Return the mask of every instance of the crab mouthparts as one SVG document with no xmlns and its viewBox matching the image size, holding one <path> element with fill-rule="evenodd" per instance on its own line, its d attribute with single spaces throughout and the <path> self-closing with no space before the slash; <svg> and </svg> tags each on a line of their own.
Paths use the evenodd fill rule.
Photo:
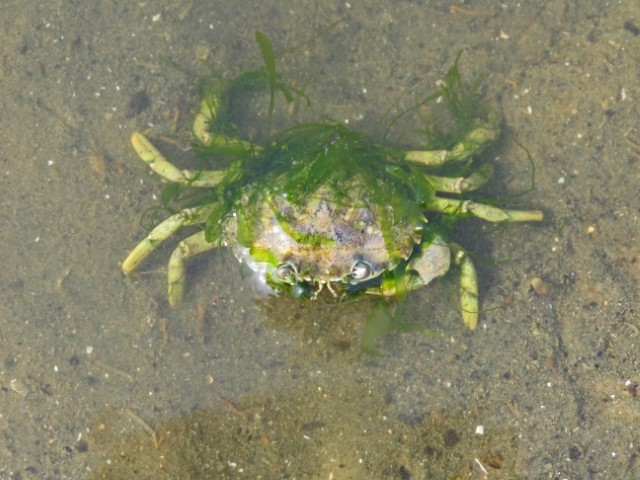
<svg viewBox="0 0 640 480">
<path fill-rule="evenodd" d="M 316 299 L 317 297 L 324 288 L 326 286 L 329 291 L 333 296 L 337 298 L 339 296 L 337 292 L 335 291 L 331 285 L 331 281 L 325 280 L 320 280 L 322 281 L 317 281 L 317 285 L 318 285 L 317 289 L 313 292 L 312 297 L 312 299 Z"/>
</svg>

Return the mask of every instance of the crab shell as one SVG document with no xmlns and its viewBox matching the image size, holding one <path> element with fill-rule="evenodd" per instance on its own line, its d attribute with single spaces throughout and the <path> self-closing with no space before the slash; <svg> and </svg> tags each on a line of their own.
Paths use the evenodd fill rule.
<svg viewBox="0 0 640 480">
<path fill-rule="evenodd" d="M 246 264 L 256 275 L 258 284 L 277 286 L 283 284 L 294 285 L 307 284 L 321 289 L 325 284 L 333 292 L 332 285 L 355 285 L 366 282 L 381 276 L 383 272 L 393 270 L 399 262 L 408 261 L 417 250 L 421 254 L 410 265 L 416 274 L 414 287 L 427 284 L 434 278 L 447 272 L 450 265 L 450 250 L 441 239 L 419 249 L 424 223 L 413 225 L 399 224 L 391 228 L 392 244 L 396 251 L 392 254 L 384 237 L 377 208 L 387 208 L 371 206 L 365 199 L 348 198 L 338 204 L 327 188 L 323 186 L 301 205 L 296 205 L 286 199 L 284 195 L 272 195 L 260 205 L 250 245 L 242 245 L 237 237 L 237 216 L 226 227 L 225 243 L 231 246 L 234 254 L 239 261 Z M 274 293 L 267 286 L 266 293 Z"/>
</svg>

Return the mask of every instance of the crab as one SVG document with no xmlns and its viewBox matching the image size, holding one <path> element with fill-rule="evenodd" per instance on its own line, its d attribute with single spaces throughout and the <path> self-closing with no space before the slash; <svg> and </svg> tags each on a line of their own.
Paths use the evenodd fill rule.
<svg viewBox="0 0 640 480">
<path fill-rule="evenodd" d="M 233 161 L 227 169 L 183 170 L 171 163 L 142 132 L 132 134 L 131 143 L 138 156 L 155 172 L 168 181 L 208 192 L 206 199 L 175 212 L 159 224 L 133 250 L 122 264 L 124 273 L 130 273 L 165 240 L 184 227 L 200 225 L 199 231 L 180 242 L 171 255 L 168 265 L 168 300 L 172 307 L 180 306 L 184 297 L 186 261 L 201 253 L 221 247 L 229 247 L 239 262 L 252 273 L 254 283 L 270 294 L 290 290 L 294 295 L 316 297 L 324 288 L 338 297 L 360 292 L 395 297 L 428 284 L 443 275 L 455 264 L 459 269 L 460 306 L 464 323 L 471 331 L 477 327 L 479 310 L 477 273 L 469 254 L 454 242 L 449 241 L 438 222 L 430 222 L 425 213 L 434 212 L 436 218 L 473 216 L 491 222 L 525 222 L 543 220 L 542 212 L 535 210 L 512 210 L 472 201 L 467 194 L 487 184 L 493 168 L 486 164 L 461 177 L 430 174 L 452 164 L 466 165 L 497 137 L 499 132 L 493 121 L 475 122 L 451 149 L 407 150 L 387 148 L 339 123 L 310 123 L 291 128 L 259 145 L 215 129 L 219 114 L 229 105 L 225 93 L 219 90 L 204 96 L 193 123 L 195 146 L 201 152 L 231 156 Z"/>
</svg>

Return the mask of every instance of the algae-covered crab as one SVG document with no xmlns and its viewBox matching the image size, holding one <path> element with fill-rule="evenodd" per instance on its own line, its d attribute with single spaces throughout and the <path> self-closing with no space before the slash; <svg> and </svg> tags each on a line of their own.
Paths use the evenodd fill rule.
<svg viewBox="0 0 640 480">
<path fill-rule="evenodd" d="M 360 292 L 397 296 L 425 285 L 448 271 L 452 262 L 459 266 L 461 307 L 464 324 L 474 330 L 478 316 L 478 290 L 476 270 L 468 254 L 456 244 L 447 240 L 440 221 L 428 220 L 425 214 L 433 211 L 436 219 L 474 216 L 492 222 L 541 221 L 542 212 L 504 209 L 470 200 L 468 194 L 487 183 L 493 169 L 487 164 L 471 168 L 476 157 L 498 137 L 498 129 L 488 115 L 467 119 L 464 131 L 448 148 L 413 150 L 389 148 L 338 123 L 306 123 L 292 127 L 254 143 L 224 129 L 221 119 L 226 117 L 232 97 L 249 86 L 270 88 L 269 125 L 272 117 L 274 91 L 281 91 L 289 101 L 294 91 L 276 74 L 269 43 L 262 43 L 265 66 L 243 74 L 235 80 L 206 91 L 194 121 L 195 150 L 207 159 L 225 157 L 232 160 L 226 169 L 181 170 L 173 164 L 141 133 L 134 133 L 130 141 L 141 159 L 168 181 L 203 192 L 154 228 L 121 265 L 126 274 L 134 270 L 159 244 L 184 226 L 200 225 L 202 229 L 179 243 L 168 264 L 169 302 L 174 308 L 182 302 L 185 283 L 185 261 L 193 256 L 221 246 L 229 246 L 240 263 L 249 268 L 256 280 L 270 291 L 290 290 L 294 294 L 315 297 L 324 287 L 336 296 Z M 462 89 L 456 62 L 435 96 L 443 95 L 456 109 L 473 98 Z M 435 175 L 429 171 L 443 172 L 453 164 L 469 174 L 457 176 Z"/>
</svg>

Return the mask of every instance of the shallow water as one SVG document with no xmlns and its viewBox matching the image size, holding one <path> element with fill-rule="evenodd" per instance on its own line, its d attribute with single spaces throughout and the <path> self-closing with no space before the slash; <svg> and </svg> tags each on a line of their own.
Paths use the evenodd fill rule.
<svg viewBox="0 0 640 480">
<path fill-rule="evenodd" d="M 483 478 L 485 468 L 491 478 L 633 478 L 640 475 L 638 375 L 638 186 L 640 150 L 637 73 L 640 9 L 635 2 L 521 2 L 475 2 L 454 8 L 450 2 L 230 2 L 4 2 L 0 10 L 0 126 L 1 286 L 0 323 L 0 478 L 336 478 L 361 479 Z M 456 308 L 456 279 L 451 276 L 409 296 L 406 316 L 435 334 L 394 334 L 378 342 L 385 355 L 372 358 L 358 348 L 363 325 L 375 304 L 370 298 L 338 305 L 330 301 L 307 302 L 286 298 L 254 301 L 229 254 L 209 255 L 190 267 L 186 305 L 172 312 L 165 299 L 165 269 L 172 244 L 155 251 L 135 282 L 120 273 L 119 263 L 145 233 L 139 222 L 142 211 L 156 204 L 162 185 L 135 156 L 127 140 L 133 131 L 150 128 L 187 146 L 198 78 L 212 70 L 229 75 L 260 62 L 253 32 L 264 31 L 280 50 L 317 38 L 283 58 L 279 66 L 288 78 L 311 79 L 307 91 L 314 103 L 309 116 L 327 114 L 360 130 L 376 133 L 386 112 L 400 111 L 433 90 L 462 47 L 461 71 L 468 79 L 482 73 L 486 97 L 503 118 L 506 134 L 500 149 L 492 195 L 525 191 L 530 183 L 530 166 L 517 140 L 531 152 L 536 168 L 536 189 L 517 200 L 520 206 L 545 210 L 545 223 L 496 230 L 474 221 L 461 226 L 456 239 L 477 253 L 480 272 L 483 315 L 477 332 L 465 331 Z M 542 277 L 549 291 L 539 296 L 529 287 L 532 277 Z"/>
</svg>

